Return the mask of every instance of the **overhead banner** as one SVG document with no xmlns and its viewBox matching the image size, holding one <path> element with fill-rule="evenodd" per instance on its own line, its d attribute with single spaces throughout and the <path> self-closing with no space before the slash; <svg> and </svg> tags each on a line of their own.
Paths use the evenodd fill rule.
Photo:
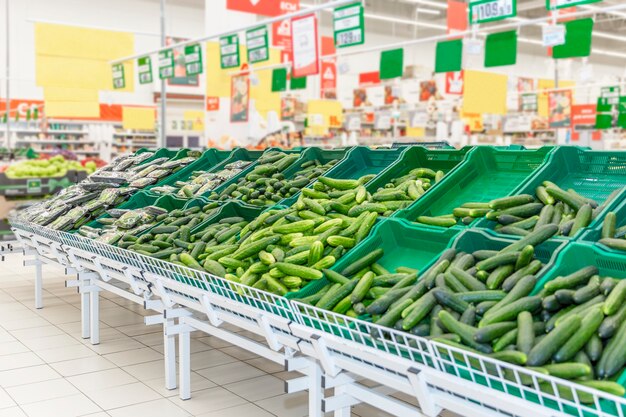
<svg viewBox="0 0 626 417">
<path fill-rule="evenodd" d="M 239 39 L 237 34 L 225 36 L 220 38 L 220 63 L 222 69 L 234 68 L 238 68 L 240 66 L 240 62 Z"/>
<path fill-rule="evenodd" d="M 299 0 L 226 0 L 226 9 L 231 10 L 273 17 L 294 12 L 299 10 Z"/>
<path fill-rule="evenodd" d="M 292 76 L 298 78 L 319 73 L 319 56 L 318 33 L 317 19 L 315 14 L 292 18 L 291 24 L 292 36 L 292 53 L 293 55 Z"/>
<path fill-rule="evenodd" d="M 364 12 L 362 3 L 356 3 L 336 8 L 333 12 L 333 20 L 334 38 L 335 46 L 340 48 L 363 44 L 365 36 L 364 29 Z"/>
<path fill-rule="evenodd" d="M 251 64 L 265 61 L 269 59 L 269 51 L 268 32 L 267 27 L 263 26 L 246 31 L 246 42 L 248 61 Z"/>
<path fill-rule="evenodd" d="M 516 0 L 480 0 L 469 3 L 470 23 L 477 24 L 501 20 L 517 16 L 516 15 Z"/>
<path fill-rule="evenodd" d="M 452 34 L 455 32 L 462 32 L 467 30 L 468 23 L 467 4 L 463 1 L 448 0 L 447 5 L 447 30 L 448 34 Z"/>
<path fill-rule="evenodd" d="M 144 57 L 140 57 L 137 61 L 138 65 L 138 78 L 140 84 L 149 84 L 153 82 L 152 67 L 151 58 L 149 55 Z"/>
</svg>

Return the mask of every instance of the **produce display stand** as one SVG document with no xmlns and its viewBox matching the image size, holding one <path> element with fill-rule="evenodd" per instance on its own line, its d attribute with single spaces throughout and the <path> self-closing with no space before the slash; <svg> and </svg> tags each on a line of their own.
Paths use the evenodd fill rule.
<svg viewBox="0 0 626 417">
<path fill-rule="evenodd" d="M 39 197 L 52 194 L 60 190 L 83 180 L 87 177 L 87 172 L 83 171 L 69 170 L 64 176 L 58 177 L 24 178 L 8 178 L 5 173 L 0 173 L 0 195 L 4 195 L 8 197 Z"/>
<path fill-rule="evenodd" d="M 53 263 L 66 267 L 66 273 L 77 274 L 77 279 L 67 281 L 68 285 L 77 287 L 80 294 L 83 337 L 90 337 L 92 343 L 98 343 L 99 291 L 107 290 L 141 305 L 156 314 L 146 317 L 146 324 L 163 324 L 166 388 L 176 388 L 176 341 L 179 345 L 180 397 L 190 398 L 190 332 L 198 330 L 232 343 L 304 375 L 286 382 L 286 392 L 309 391 L 309 416 L 319 416 L 332 411 L 337 416 L 350 416 L 350 406 L 364 403 L 398 416 L 414 415 L 434 417 L 444 409 L 468 416 L 621 417 L 626 416 L 626 399 L 521 367 L 368 322 L 367 317 L 349 317 L 256 289 L 206 273 L 88 239 L 80 235 L 61 232 L 13 219 L 12 226 L 32 265 L 37 266 L 36 275 L 41 282 L 41 262 Z M 462 231 L 458 228 L 442 229 L 413 224 L 409 219 L 380 219 L 371 234 L 336 264 L 334 270 L 379 246 L 388 252 L 379 262 L 390 269 L 398 265 L 425 268 L 446 248 L 454 247 L 460 250 L 500 249 L 520 238 L 495 236 L 473 224 Z M 535 151 L 474 148 L 442 181 L 414 205 L 439 194 L 443 204 L 452 204 L 460 179 L 466 178 L 472 193 L 481 192 L 479 201 L 490 200 L 489 194 L 507 195 L 528 185 L 553 150 L 545 148 Z M 587 265 L 597 265 L 601 272 L 621 277 L 626 269 L 626 258 L 585 241 L 590 231 L 581 240 L 551 239 L 538 246 L 536 256 L 546 264 L 538 274 L 542 284 L 549 279 Z M 243 203 L 227 202 L 195 229 L 204 227 L 234 213 L 245 218 L 253 218 L 257 212 Z M 388 167 L 412 150 L 408 148 L 389 154 L 386 167 L 372 171 L 382 177 Z M 354 148 L 343 160 L 364 160 L 375 152 Z M 340 175 L 363 175 L 342 163 L 332 169 Z M 388 395 L 397 391 L 415 400 L 418 406 Z M 488 190 L 490 176 L 495 179 L 496 190 Z M 332 395 L 326 396 L 325 389 L 333 389 Z M 610 206 L 621 208 L 620 201 Z"/>
</svg>

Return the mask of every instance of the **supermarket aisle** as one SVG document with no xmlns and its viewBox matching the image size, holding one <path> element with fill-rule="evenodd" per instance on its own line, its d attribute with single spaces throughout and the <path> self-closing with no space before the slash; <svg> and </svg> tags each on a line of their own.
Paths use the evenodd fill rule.
<svg viewBox="0 0 626 417">
<path fill-rule="evenodd" d="M 161 326 L 144 326 L 142 316 L 148 314 L 143 308 L 105 292 L 101 304 L 101 344 L 94 347 L 80 337 L 79 298 L 75 289 L 64 287 L 64 276 L 59 268 L 44 266 L 44 310 L 35 310 L 33 306 L 34 297 L 32 268 L 23 268 L 21 255 L 10 255 L 0 265 L 0 417 L 17 416 L 107 416 L 120 417 L 149 415 L 153 417 L 203 416 L 222 417 L 260 417 L 271 416 L 298 417 L 307 415 L 307 393 L 285 394 L 283 380 L 290 376 L 281 367 L 222 341 L 202 334 L 195 334 L 192 343 L 192 400 L 180 401 L 177 392 L 164 389 Z M 354 416 L 366 417 L 388 415 L 367 407 L 354 407 Z"/>
</svg>

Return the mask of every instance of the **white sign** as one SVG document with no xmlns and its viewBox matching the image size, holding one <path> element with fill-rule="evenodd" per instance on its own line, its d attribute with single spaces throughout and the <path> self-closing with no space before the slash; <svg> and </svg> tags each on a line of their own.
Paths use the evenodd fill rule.
<svg viewBox="0 0 626 417">
<path fill-rule="evenodd" d="M 360 131 L 361 129 L 361 116 L 358 114 L 354 115 L 350 115 L 345 118 L 347 118 L 346 122 L 346 129 L 349 131 Z"/>
<path fill-rule="evenodd" d="M 427 125 L 429 118 L 427 112 L 423 111 L 416 111 L 411 114 L 410 125 L 412 127 L 420 127 L 425 128 Z"/>
<path fill-rule="evenodd" d="M 317 23 L 315 15 L 311 15 L 292 19 L 292 42 L 293 64 L 293 76 L 297 78 L 318 73 L 318 56 L 317 33 Z"/>
<path fill-rule="evenodd" d="M 309 114 L 308 117 L 308 126 L 314 127 L 323 126 L 324 124 L 324 115 L 322 114 Z"/>
<path fill-rule="evenodd" d="M 483 41 L 479 39 L 465 39 L 464 42 L 464 50 L 467 54 L 472 55 L 479 55 L 482 53 L 483 45 Z"/>
<path fill-rule="evenodd" d="M 375 129 L 383 130 L 387 130 L 391 128 L 391 114 L 388 112 L 380 112 L 375 114 Z"/>
<path fill-rule="evenodd" d="M 542 34 L 543 36 L 543 46 L 547 47 L 551 47 L 565 44 L 565 26 L 561 25 L 555 25 L 553 26 L 544 26 Z"/>
</svg>

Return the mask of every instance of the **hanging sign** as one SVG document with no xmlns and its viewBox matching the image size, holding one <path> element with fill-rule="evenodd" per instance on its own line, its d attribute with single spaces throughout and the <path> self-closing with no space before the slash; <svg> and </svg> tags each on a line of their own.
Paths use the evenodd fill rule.
<svg viewBox="0 0 626 417">
<path fill-rule="evenodd" d="M 375 124 L 375 129 L 382 130 L 386 130 L 391 129 L 391 112 L 376 112 L 374 126 Z"/>
<path fill-rule="evenodd" d="M 620 101 L 620 86 L 611 86 L 609 87 L 604 87 L 601 89 L 601 93 L 600 97 L 598 101 L 598 111 L 610 111 L 613 107 L 618 105 Z"/>
<path fill-rule="evenodd" d="M 565 44 L 565 25 L 546 25 L 548 26 L 543 26 L 542 33 L 543 46 L 547 47 L 551 47 Z"/>
<path fill-rule="evenodd" d="M 272 17 L 294 12 L 299 10 L 299 0 L 226 0 L 226 8 L 229 10 L 251 13 L 266 16 Z"/>
<path fill-rule="evenodd" d="M 220 38 L 220 61 L 222 69 L 234 68 L 238 68 L 240 64 L 239 39 L 237 34 L 225 36 Z"/>
<path fill-rule="evenodd" d="M 202 53 L 200 44 L 194 44 L 192 45 L 187 45 L 184 50 L 185 54 L 184 55 L 186 72 L 187 76 L 196 75 L 203 73 Z"/>
<path fill-rule="evenodd" d="M 538 107 L 538 99 L 537 94 L 529 93 L 525 94 L 521 94 L 521 107 L 522 111 L 537 111 Z"/>
<path fill-rule="evenodd" d="M 470 23 L 475 24 L 501 20 L 516 16 L 516 0 L 480 0 L 469 3 Z"/>
<path fill-rule="evenodd" d="M 172 50 L 167 50 L 159 52 L 159 75 L 160 79 L 166 79 L 174 77 L 174 54 Z"/>
<path fill-rule="evenodd" d="M 364 42 L 364 14 L 363 5 L 359 2 L 334 9 L 333 14 L 333 18 L 334 38 L 335 46 L 340 48 L 363 44 Z"/>
<path fill-rule="evenodd" d="M 296 78 L 311 75 L 318 74 L 319 70 L 319 56 L 318 35 L 317 20 L 314 14 L 310 15 L 293 18 L 291 22 L 292 36 L 292 52 L 293 56 L 292 76 Z"/>
<path fill-rule="evenodd" d="M 113 83 L 114 90 L 115 89 L 121 89 L 125 87 L 125 83 L 124 66 L 121 62 L 120 64 L 116 64 L 112 65 Z"/>
<path fill-rule="evenodd" d="M 585 4 L 593 3 L 598 2 L 603 0 L 546 0 L 546 9 L 549 10 L 558 9 L 575 6 Z"/>
<path fill-rule="evenodd" d="M 344 123 L 346 130 L 351 131 L 360 131 L 361 129 L 361 115 L 359 114 L 348 114 L 350 115 L 346 115 Z"/>
<path fill-rule="evenodd" d="M 207 96 L 206 99 L 206 111 L 215 111 L 219 110 L 220 104 L 220 99 L 219 97 L 211 96 Z"/>
<path fill-rule="evenodd" d="M 150 56 L 146 56 L 138 58 L 138 78 L 140 84 L 148 84 L 153 82 L 151 58 Z"/>
<path fill-rule="evenodd" d="M 249 64 L 265 61 L 269 59 L 268 36 L 268 32 L 267 27 L 263 26 L 246 31 L 246 42 L 248 58 Z"/>
<path fill-rule="evenodd" d="M 445 93 L 453 95 L 463 95 L 463 76 L 464 74 L 462 70 L 457 72 L 447 72 L 445 78 Z"/>
</svg>

